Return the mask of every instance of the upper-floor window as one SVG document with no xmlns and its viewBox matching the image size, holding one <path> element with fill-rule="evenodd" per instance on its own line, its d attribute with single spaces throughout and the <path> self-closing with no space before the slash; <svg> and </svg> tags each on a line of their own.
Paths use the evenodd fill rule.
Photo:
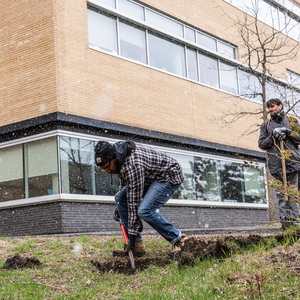
<svg viewBox="0 0 300 300">
<path fill-rule="evenodd" d="M 300 7 L 296 3 L 289 0 L 279 0 L 275 1 L 261 0 L 252 1 L 244 0 L 223 0 L 230 3 L 239 9 L 256 18 L 260 21 L 280 31 L 284 34 L 300 42 Z"/>
<path fill-rule="evenodd" d="M 88 12 L 89 43 L 91 47 L 141 63 L 146 64 L 155 68 L 186 78 L 237 94 L 237 81 L 236 66 L 226 62 L 222 58 L 231 58 L 235 57 L 235 48 L 228 44 L 215 38 L 194 29 L 141 6 L 129 1 L 121 0 L 117 2 L 103 1 L 103 8 L 89 7 Z M 131 15 L 135 14 L 135 18 L 146 18 L 148 26 L 124 17 L 125 16 L 115 14 L 106 7 L 116 5 L 126 13 L 128 5 L 134 5 L 141 9 L 136 9 Z M 191 44 L 186 43 L 187 39 L 191 40 Z M 196 46 L 200 44 L 204 51 Z M 211 55 L 207 53 L 207 50 L 212 51 Z M 166 35 L 165 32 L 169 32 L 172 35 Z M 182 37 L 175 39 L 174 36 Z M 216 56 L 218 52 L 220 56 Z"/>
<path fill-rule="evenodd" d="M 287 70 L 287 82 L 291 85 L 298 88 L 299 90 L 300 88 L 300 75 L 296 73 L 289 70 Z"/>
<path fill-rule="evenodd" d="M 177 37 L 197 44 L 205 48 L 210 49 L 230 58 L 235 59 L 236 57 L 236 50 L 234 46 L 218 39 L 217 38 L 171 18 L 161 13 L 155 11 L 138 3 L 128 0 L 90 0 L 89 2 L 93 7 L 97 7 L 117 16 L 126 18 L 130 17 L 136 23 L 141 22 L 142 27 L 146 24 L 148 28 L 152 28 L 162 32 L 168 34 L 172 37 Z"/>
<path fill-rule="evenodd" d="M 287 96 L 287 101 L 289 105 L 289 107 L 292 107 L 292 111 L 296 113 L 299 117 L 300 113 L 300 75 L 289 70 L 287 70 L 287 80 L 289 84 L 286 94 Z"/>
<path fill-rule="evenodd" d="M 238 63 L 234 61 L 236 50 L 233 46 L 210 35 L 155 11 L 138 3 L 126 0 L 91 0 L 88 9 L 89 44 L 92 48 L 97 49 L 132 60 L 181 77 L 185 78 L 237 95 L 260 102 L 262 102 L 261 84 L 259 78 L 259 74 L 255 75 L 245 69 L 241 70 Z M 266 87 L 267 99 L 275 96 L 285 101 L 286 95 L 285 86 L 270 79 Z M 299 79 L 292 73 L 288 75 L 294 82 L 299 88 Z M 270 20 L 274 21 L 273 15 L 275 11 L 273 6 L 265 6 L 272 16 Z M 241 2 L 230 0 L 233 4 L 241 6 Z M 294 96 L 298 91 L 293 91 Z"/>
</svg>

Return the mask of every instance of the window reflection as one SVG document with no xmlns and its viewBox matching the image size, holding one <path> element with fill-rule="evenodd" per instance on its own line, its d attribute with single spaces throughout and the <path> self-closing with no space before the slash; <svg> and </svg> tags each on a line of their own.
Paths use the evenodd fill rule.
<svg viewBox="0 0 300 300">
<path fill-rule="evenodd" d="M 172 42 L 166 38 L 156 35 L 150 32 L 148 36 L 149 42 L 149 53 L 150 65 L 157 68 L 185 77 L 186 75 L 184 48 L 183 46 L 176 43 Z"/>
<path fill-rule="evenodd" d="M 197 43 L 205 47 L 214 51 L 217 51 L 216 41 L 217 40 L 213 38 L 199 32 L 197 32 Z"/>
<path fill-rule="evenodd" d="M 257 77 L 252 74 L 249 73 L 241 70 L 238 70 L 239 80 L 239 92 L 240 96 L 256 100 L 257 102 L 261 102 L 262 97 L 260 96 L 261 92 L 261 86 L 259 81 Z"/>
<path fill-rule="evenodd" d="M 218 42 L 218 52 L 224 56 L 235 59 L 235 49 L 231 46 L 227 44 L 223 43 L 219 41 Z"/>
<path fill-rule="evenodd" d="M 185 38 L 189 40 L 189 41 L 196 42 L 196 39 L 195 30 L 186 26 L 185 27 Z"/>
<path fill-rule="evenodd" d="M 119 10 L 128 14 L 136 18 L 144 21 L 144 8 L 132 2 L 125 0 L 118 0 L 118 8 Z"/>
<path fill-rule="evenodd" d="M 221 195 L 223 202 L 244 202 L 243 199 L 244 187 L 243 180 L 244 182 L 243 173 L 243 165 L 235 163 L 225 162 L 220 161 L 219 167 L 220 169 L 221 192 Z"/>
<path fill-rule="evenodd" d="M 180 164 L 183 170 L 183 172 L 185 179 L 179 189 L 173 196 L 174 199 L 183 199 L 196 200 L 195 185 L 193 160 L 194 160 L 193 156 L 178 154 L 170 152 L 171 153 L 165 153 L 168 155 L 172 157 L 177 160 Z"/>
<path fill-rule="evenodd" d="M 202 54 L 199 55 L 200 59 L 199 65 L 200 73 L 200 81 L 205 84 L 218 88 L 219 88 L 219 81 L 218 66 L 218 62 L 215 58 Z"/>
<path fill-rule="evenodd" d="M 164 30 L 168 31 L 173 34 L 178 36 L 183 37 L 183 25 L 182 25 L 179 23 L 157 13 L 151 10 L 148 9 L 146 10 L 147 14 L 147 22 L 148 22 L 156 27 L 160 27 L 165 29 Z"/>
<path fill-rule="evenodd" d="M 58 176 L 58 168 L 57 145 L 57 137 L 52 137 L 52 138 L 31 142 L 24 145 L 25 166 L 26 166 L 24 171 L 25 175 L 26 191 L 26 197 L 34 197 L 55 194 L 59 193 Z"/>
<path fill-rule="evenodd" d="M 93 156 L 94 142 L 87 140 L 69 137 L 60 137 L 60 156 L 62 180 L 61 184 L 62 188 L 62 193 L 77 194 L 95 194 L 94 175 L 94 160 Z"/>
<path fill-rule="evenodd" d="M 197 58 L 197 53 L 195 50 L 188 48 L 187 49 L 187 64 L 188 74 L 188 78 L 192 80 L 198 81 L 198 77 Z"/>
<path fill-rule="evenodd" d="M 218 172 L 218 166 L 215 160 L 209 158 L 205 158 L 195 157 L 195 163 L 194 167 L 196 186 L 197 200 L 216 201 L 221 201 L 220 192 L 220 178 Z"/>
<path fill-rule="evenodd" d="M 237 94 L 237 71 L 236 67 L 233 66 L 222 62 L 220 62 L 220 67 L 221 85 L 221 89 L 229 92 L 235 94 Z"/>
<path fill-rule="evenodd" d="M 245 166 L 244 169 L 245 191 L 245 202 L 248 203 L 266 203 L 265 201 L 265 197 L 264 176 L 264 171 L 262 167 L 252 166 Z"/>
<path fill-rule="evenodd" d="M 89 9 L 88 12 L 88 26 L 89 42 L 92 46 L 96 46 L 106 51 L 112 52 L 117 54 L 117 35 L 116 18 L 108 16 L 103 13 L 99 13 Z"/>
<path fill-rule="evenodd" d="M 0 177 L 0 201 L 4 201 L 41 196 L 59 193 L 114 196 L 119 189 L 120 182 L 118 175 L 108 175 L 94 164 L 94 151 L 95 141 L 66 136 L 59 136 L 59 151 L 56 137 L 31 142 L 16 146 L 0 149 L 0 166 L 1 170 Z M 231 162 L 212 158 L 195 156 L 185 153 L 166 152 L 166 154 L 176 159 L 182 167 L 185 179 L 178 191 L 174 194 L 173 199 L 250 203 L 265 203 L 264 170 L 263 165 L 250 165 L 246 166 L 242 163 Z M 58 172 L 58 158 L 57 153 L 59 153 L 60 166 L 61 190 L 59 189 Z"/>
<path fill-rule="evenodd" d="M 24 191 L 23 168 L 23 161 L 22 144 L 17 146 L 9 147 L 8 148 L 0 149 L 0 201 L 4 201 L 20 199 L 24 198 Z"/>
<path fill-rule="evenodd" d="M 145 30 L 143 30 L 127 24 L 123 22 L 120 22 L 119 26 L 120 34 L 120 50 L 121 56 L 140 62 L 145 64 L 147 63 L 146 58 L 146 39 Z"/>
</svg>

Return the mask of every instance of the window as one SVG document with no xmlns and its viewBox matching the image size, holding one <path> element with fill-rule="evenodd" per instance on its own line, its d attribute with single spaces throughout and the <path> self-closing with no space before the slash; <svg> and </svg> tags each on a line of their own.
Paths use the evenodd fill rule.
<svg viewBox="0 0 300 300">
<path fill-rule="evenodd" d="M 146 21 L 156 27 L 158 27 L 162 28 L 167 31 L 177 36 L 183 37 L 183 25 L 182 25 L 179 23 L 161 15 L 151 10 L 147 9 L 146 11 L 147 13 L 146 14 L 147 18 Z"/>
<path fill-rule="evenodd" d="M 145 30 L 132 26 L 124 22 L 119 22 L 120 38 L 120 50 L 121 56 L 146 64 L 147 63 L 146 56 L 146 37 Z"/>
<path fill-rule="evenodd" d="M 188 71 L 187 77 L 192 80 L 197 81 L 198 81 L 198 71 L 197 64 L 198 66 L 197 59 L 197 51 L 189 48 L 187 48 L 187 73 Z"/>
<path fill-rule="evenodd" d="M 210 37 L 209 36 L 199 32 L 197 32 L 197 43 L 211 50 L 216 51 L 217 51 L 216 40 L 214 38 Z"/>
<path fill-rule="evenodd" d="M 93 184 L 95 175 L 94 170 L 95 166 L 93 156 L 94 142 L 87 140 L 69 137 L 60 137 L 60 157 L 61 171 L 62 177 L 61 179 L 62 193 L 77 194 L 95 194 L 95 185 Z"/>
<path fill-rule="evenodd" d="M 200 60 L 199 64 L 200 74 L 200 82 L 214 87 L 219 88 L 219 81 L 218 66 L 218 62 L 215 58 L 202 54 L 199 55 Z"/>
<path fill-rule="evenodd" d="M 1 170 L 0 179 L 0 201 L 5 201 L 49 195 L 60 193 L 109 196 L 113 196 L 118 192 L 120 183 L 117 175 L 109 175 L 96 166 L 94 160 L 94 147 L 96 142 L 93 140 L 68 136 L 63 136 L 55 137 L 25 143 L 21 145 L 0 149 L 0 166 Z M 195 156 L 187 151 L 183 153 L 173 152 L 171 148 L 166 154 L 176 159 L 182 167 L 185 179 L 172 199 L 207 201 L 257 203 L 266 203 L 264 185 L 264 167 L 261 163 L 246 168 L 243 163 L 227 161 L 214 157 L 203 157 L 199 154 Z"/>
<path fill-rule="evenodd" d="M 196 187 L 197 199 L 201 200 L 210 201 L 221 201 L 220 184 L 220 178 L 218 170 L 218 165 L 217 161 L 212 159 L 208 158 L 195 157 L 194 163 L 194 167 Z"/>
<path fill-rule="evenodd" d="M 288 70 L 287 71 L 287 80 L 289 84 L 295 87 L 300 89 L 300 75 Z"/>
<path fill-rule="evenodd" d="M 244 164 L 219 160 L 205 157 L 195 157 L 170 153 L 166 153 L 178 160 L 183 169 L 185 180 L 181 186 L 174 199 L 183 199 L 207 201 L 250 203 L 266 203 L 265 198 L 264 173 L 264 169 L 262 166 L 254 165 L 244 166 Z"/>
<path fill-rule="evenodd" d="M 96 0 L 103 4 L 111 7 L 115 8 L 116 4 L 115 6 L 115 0 Z"/>
<path fill-rule="evenodd" d="M 294 112 L 298 117 L 300 114 L 300 92 L 299 92 L 294 89 L 290 88 L 286 90 L 287 96 L 287 102 L 288 108 L 290 108 L 292 112 Z"/>
<path fill-rule="evenodd" d="M 102 13 L 99 13 L 89 9 L 88 12 L 88 21 L 89 43 L 93 46 L 97 46 L 101 49 L 107 51 L 117 54 L 117 35 L 116 18 L 108 16 Z"/>
<path fill-rule="evenodd" d="M 243 202 L 244 187 L 243 176 L 243 165 L 235 163 L 228 162 L 224 162 L 220 161 L 220 166 L 219 164 L 220 171 L 221 193 L 222 200 L 225 202 Z"/>
<path fill-rule="evenodd" d="M 245 12 L 261 21 L 277 30 L 282 30 L 280 31 L 299 42 L 300 36 L 300 24 L 299 19 L 300 13 L 300 9 L 299 5 L 294 2 L 286 0 L 281 4 L 284 6 L 284 10 L 280 7 L 275 2 L 267 0 L 248 1 L 244 0 L 225 0 L 233 5 L 239 9 Z"/>
<path fill-rule="evenodd" d="M 284 102 L 285 102 L 286 96 L 285 87 L 278 84 L 276 82 L 268 81 L 266 84 L 266 98 L 268 99 L 277 98 Z"/>
<path fill-rule="evenodd" d="M 58 176 L 57 142 L 56 137 L 52 137 L 44 140 L 39 140 L 25 144 L 24 147 L 25 167 L 24 169 L 26 186 L 28 186 L 28 191 L 25 189 L 26 197 L 34 197 L 55 194 L 59 193 Z"/>
<path fill-rule="evenodd" d="M 8 148 L 0 149 L 0 201 L 4 201 L 20 199 L 24 198 L 24 193 L 23 166 L 23 157 L 22 144 L 17 146 L 9 147 Z"/>
<path fill-rule="evenodd" d="M 235 58 L 235 47 L 220 41 L 210 36 L 153 11 L 138 4 L 125 0 L 118 0 L 116 9 L 110 14 L 91 7 L 88 8 L 89 39 L 89 43 L 94 49 L 101 50 L 129 59 L 142 64 L 146 64 L 156 68 L 170 73 L 215 87 L 220 88 L 219 83 L 219 59 L 215 55 L 199 54 L 199 52 L 195 47 L 195 42 L 209 50 L 220 53 L 223 57 Z M 117 17 L 111 15 L 117 15 L 115 11 L 119 11 L 133 17 L 131 22 L 121 14 Z M 185 37 L 186 43 L 182 41 L 176 41 L 173 36 Z M 104 3 L 106 11 L 109 5 Z M 157 32 L 161 28 L 164 34 Z M 169 32 L 170 36 L 166 36 L 165 32 Z M 153 32 L 150 27 L 156 27 Z M 138 22 L 143 21 L 145 16 L 145 22 Z M 199 55 L 202 57 L 199 61 Z"/>
<path fill-rule="evenodd" d="M 189 40 L 189 41 L 196 42 L 196 39 L 195 30 L 186 26 L 185 27 L 185 38 Z"/>
<path fill-rule="evenodd" d="M 244 171 L 245 193 L 245 202 L 248 203 L 265 203 L 265 188 L 263 183 L 264 181 L 264 171 L 263 169 L 258 167 L 248 166 L 249 167 L 244 167 Z"/>
<path fill-rule="evenodd" d="M 185 77 L 186 75 L 185 57 L 184 50 L 183 46 L 173 42 L 168 39 L 157 35 L 150 32 L 148 36 L 149 42 L 149 55 L 150 65 L 159 69 L 181 76 Z"/>
<path fill-rule="evenodd" d="M 229 92 L 235 94 L 237 94 L 237 71 L 236 67 L 233 66 L 222 62 L 220 62 L 220 67 L 221 85 L 221 89 Z"/>
<path fill-rule="evenodd" d="M 278 8 L 277 8 L 270 4 L 264 1 L 259 1 L 258 4 L 258 9 L 257 18 L 266 24 L 278 30 L 279 29 L 278 14 Z"/>
<path fill-rule="evenodd" d="M 231 46 L 222 42 L 218 41 L 218 52 L 224 56 L 235 59 L 235 49 Z"/>
<path fill-rule="evenodd" d="M 75 194 L 104 195 L 108 195 L 113 196 L 118 191 L 119 185 L 119 180 L 117 176 L 110 176 L 108 175 L 98 167 L 97 168 L 94 162 L 94 149 L 95 143 L 94 141 L 70 137 L 60 136 L 60 147 L 61 179 L 62 193 Z"/>
<path fill-rule="evenodd" d="M 185 179 L 181 186 L 180 186 L 178 191 L 174 194 L 172 198 L 175 199 L 182 199 L 197 200 L 197 196 L 195 190 L 195 185 L 194 168 L 193 164 L 194 158 L 192 155 L 185 155 L 169 152 L 165 153 L 178 161 L 182 167 L 185 178 Z"/>
<path fill-rule="evenodd" d="M 144 8 L 132 2 L 130 2 L 126 0 L 118 0 L 118 8 L 119 10 L 128 14 L 135 18 L 139 19 L 144 21 L 145 17 L 144 16 Z"/>
<path fill-rule="evenodd" d="M 259 81 L 257 77 L 254 75 L 239 69 L 238 71 L 239 81 L 239 95 L 246 98 L 253 99 L 258 102 L 262 102 L 262 98 L 259 94 L 261 93 L 261 86 Z"/>
</svg>

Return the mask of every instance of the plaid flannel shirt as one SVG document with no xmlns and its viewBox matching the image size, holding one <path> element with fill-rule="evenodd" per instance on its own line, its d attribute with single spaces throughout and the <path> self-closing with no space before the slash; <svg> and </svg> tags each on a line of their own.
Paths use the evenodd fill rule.
<svg viewBox="0 0 300 300">
<path fill-rule="evenodd" d="M 170 181 L 173 185 L 183 183 L 184 178 L 181 166 L 176 160 L 157 150 L 136 143 L 136 149 L 126 159 L 120 171 L 121 187 L 126 186 L 126 190 L 128 210 L 128 233 L 135 235 L 138 233 L 139 223 L 139 218 L 137 214 L 138 209 L 143 197 L 152 183 L 157 182 L 163 182 Z"/>
</svg>

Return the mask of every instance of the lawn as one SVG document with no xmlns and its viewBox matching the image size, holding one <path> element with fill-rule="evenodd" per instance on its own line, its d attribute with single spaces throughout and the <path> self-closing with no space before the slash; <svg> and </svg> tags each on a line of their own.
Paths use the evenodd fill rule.
<svg viewBox="0 0 300 300">
<path fill-rule="evenodd" d="M 123 244 L 122 236 L 102 236 L 94 235 L 72 236 L 58 236 L 11 238 L 0 237 L 0 299 L 102 299 L 167 299 L 268 299 L 300 299 L 299 285 L 300 281 L 300 248 L 298 228 L 291 228 L 285 231 L 268 235 L 250 234 L 252 235 L 191 236 L 187 247 L 180 257 L 173 258 L 169 256 L 171 248 L 167 242 L 157 235 L 143 236 L 147 252 L 145 257 L 135 259 L 137 270 L 132 274 L 125 272 L 130 264 L 128 258 L 116 258 L 111 255 L 113 249 L 121 248 Z M 24 263 L 18 267 L 10 263 L 17 258 Z"/>
</svg>

